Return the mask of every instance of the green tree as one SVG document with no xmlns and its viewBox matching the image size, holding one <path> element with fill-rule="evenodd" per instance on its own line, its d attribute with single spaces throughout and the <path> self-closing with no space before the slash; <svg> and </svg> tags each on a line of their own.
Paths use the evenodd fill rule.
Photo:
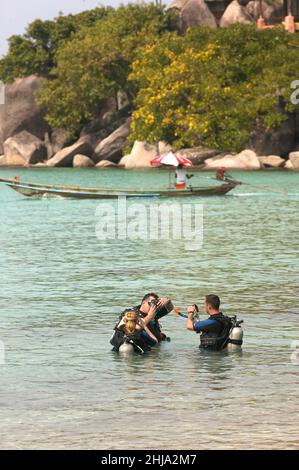
<svg viewBox="0 0 299 470">
<path fill-rule="evenodd" d="M 162 6 L 148 5 L 133 5 L 123 6 L 111 12 L 104 18 L 96 23 L 91 27 L 82 29 L 67 42 L 58 49 L 56 56 L 57 66 L 52 70 L 50 79 L 46 80 L 43 88 L 40 93 L 39 102 L 47 107 L 47 119 L 52 126 L 62 126 L 67 128 L 75 134 L 86 121 L 96 114 L 103 100 L 110 96 L 114 96 L 119 89 L 125 90 L 130 97 L 134 91 L 133 83 L 127 81 L 131 64 L 136 59 L 137 48 L 141 49 L 154 41 L 169 29 L 175 27 L 171 14 L 165 14 Z"/>
<path fill-rule="evenodd" d="M 252 25 L 235 25 L 232 27 L 215 30 L 199 28 L 189 29 L 184 37 L 172 33 L 141 51 L 137 61 L 133 64 L 130 79 L 134 84 L 136 92 L 135 107 L 133 118 L 131 140 L 147 140 L 151 142 L 165 140 L 175 147 L 203 145 L 219 149 L 241 150 L 251 133 L 257 121 L 261 122 L 266 130 L 275 127 L 286 118 L 278 104 L 284 100 L 287 110 L 292 110 L 289 97 L 291 92 L 290 84 L 296 75 L 296 59 L 298 52 L 299 41 L 296 35 L 290 35 L 280 29 L 259 31 Z"/>
</svg>

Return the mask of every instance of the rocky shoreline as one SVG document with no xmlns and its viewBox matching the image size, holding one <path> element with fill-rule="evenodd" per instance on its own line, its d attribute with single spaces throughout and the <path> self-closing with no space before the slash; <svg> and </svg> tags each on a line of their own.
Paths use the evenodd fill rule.
<svg viewBox="0 0 299 470">
<path fill-rule="evenodd" d="M 32 75 L 14 82 L 6 87 L 5 105 L 0 105 L 0 167 L 33 167 L 118 168 L 133 169 L 150 167 L 150 161 L 155 155 L 169 151 L 171 147 L 162 141 L 157 145 L 151 145 L 145 142 L 135 141 L 130 154 L 123 154 L 130 131 L 131 122 L 129 105 L 124 94 L 119 94 L 117 99 L 110 98 L 104 102 L 100 114 L 83 128 L 78 141 L 72 142 L 66 129 L 51 129 L 45 118 L 45 112 L 36 105 L 35 94 L 42 84 L 40 78 Z M 190 159 L 195 167 L 209 170 L 222 166 L 228 169 L 255 170 L 271 168 L 290 170 L 299 170 L 298 120 L 296 116 L 290 116 L 289 120 L 282 124 L 271 136 L 260 133 L 250 143 L 250 147 L 239 153 L 223 152 L 202 147 L 179 150 L 179 153 Z"/>
</svg>

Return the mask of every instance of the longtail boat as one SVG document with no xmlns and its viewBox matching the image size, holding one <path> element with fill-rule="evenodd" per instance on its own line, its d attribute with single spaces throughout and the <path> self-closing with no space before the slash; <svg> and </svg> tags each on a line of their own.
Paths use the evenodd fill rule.
<svg viewBox="0 0 299 470">
<path fill-rule="evenodd" d="M 64 185 L 49 185 L 40 183 L 24 182 L 17 178 L 12 179 L 0 178 L 0 182 L 6 185 L 12 189 L 25 196 L 32 197 L 59 197 L 85 199 L 106 199 L 122 197 L 178 197 L 201 196 L 224 195 L 241 183 L 232 180 L 213 186 L 189 186 L 185 189 L 157 188 L 103 188 L 83 187 Z"/>
</svg>

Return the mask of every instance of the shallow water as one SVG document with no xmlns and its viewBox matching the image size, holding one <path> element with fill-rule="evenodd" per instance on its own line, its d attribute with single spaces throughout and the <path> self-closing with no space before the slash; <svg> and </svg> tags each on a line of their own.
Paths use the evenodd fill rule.
<svg viewBox="0 0 299 470">
<path fill-rule="evenodd" d="M 1 275 L 0 306 L 1 312 L 0 339 L 5 348 L 5 362 L 1 366 L 0 419 L 0 448 L 56 449 L 192 449 L 247 448 L 298 449 L 299 387 L 299 357 L 292 342 L 299 339 L 298 281 L 299 277 L 298 239 L 299 225 L 299 173 L 273 172 L 236 172 L 235 176 L 241 180 L 272 187 L 288 195 L 242 185 L 223 197 L 200 198 L 204 213 L 204 234 L 202 250 L 188 251 L 184 240 L 99 240 L 95 234 L 97 205 L 104 202 L 55 199 L 30 200 L 0 185 L 0 219 Z M 109 341 L 118 314 L 126 307 L 137 304 L 146 291 L 157 291 L 172 298 L 175 305 L 182 308 L 190 303 L 202 304 L 205 293 L 217 293 L 222 298 L 223 312 L 244 318 L 244 345 L 241 353 L 205 353 L 198 350 L 199 336 L 185 329 L 185 321 L 172 313 L 162 321 L 163 329 L 172 339 L 147 355 L 124 358 L 112 353 Z M 0 170 L 0 177 L 11 177 L 18 173 L 25 180 L 83 184 L 93 186 L 158 186 L 168 181 L 167 172 L 159 171 L 38 169 Z M 196 173 L 193 183 L 212 184 L 206 178 L 210 173 Z M 147 207 L 153 201 L 143 200 Z"/>
</svg>

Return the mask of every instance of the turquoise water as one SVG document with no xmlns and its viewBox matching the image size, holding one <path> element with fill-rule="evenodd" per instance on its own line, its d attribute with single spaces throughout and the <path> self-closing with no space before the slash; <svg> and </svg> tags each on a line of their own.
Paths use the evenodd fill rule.
<svg viewBox="0 0 299 470">
<path fill-rule="evenodd" d="M 202 198 L 204 217 L 203 247 L 195 252 L 186 250 L 184 240 L 99 240 L 94 233 L 97 220 L 95 210 L 102 201 L 51 199 L 31 200 L 0 185 L 0 244 L 1 250 L 0 339 L 5 350 L 5 362 L 0 367 L 2 381 L 0 395 L 0 448 L 51 449 L 140 449 L 299 448 L 298 426 L 299 402 L 299 356 L 291 342 L 299 339 L 298 307 L 299 279 L 298 237 L 299 229 L 299 173 L 273 172 L 235 172 L 236 178 L 256 184 L 267 185 L 289 194 L 271 193 L 266 190 L 243 186 L 222 197 Z M 170 296 L 176 306 L 181 308 L 193 302 L 202 305 L 204 294 L 215 293 L 221 297 L 223 312 L 244 318 L 244 345 L 242 353 L 203 353 L 198 350 L 199 336 L 185 329 L 185 320 L 172 314 L 162 320 L 163 329 L 172 339 L 144 357 L 123 358 L 111 352 L 109 338 L 118 315 L 125 307 L 137 304 L 144 293 L 149 291 Z M 96 185 L 158 186 L 167 182 L 167 173 L 162 171 L 38 169 L 0 170 L 0 177 L 20 176 L 25 180 Z M 212 184 L 206 178 L 210 173 L 197 173 L 193 183 Z"/>
</svg>

